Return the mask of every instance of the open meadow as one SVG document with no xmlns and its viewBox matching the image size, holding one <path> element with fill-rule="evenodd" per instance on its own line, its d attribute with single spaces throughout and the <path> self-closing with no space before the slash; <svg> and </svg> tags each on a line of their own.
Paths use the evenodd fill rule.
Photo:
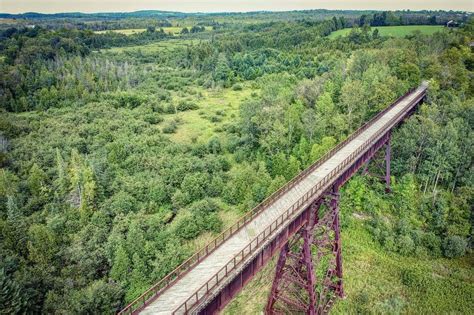
<svg viewBox="0 0 474 315">
<path fill-rule="evenodd" d="M 442 32 L 445 28 L 444 26 L 436 25 L 411 25 L 407 26 L 382 26 L 372 27 L 370 31 L 378 30 L 380 36 L 403 37 L 409 35 L 413 35 L 416 31 L 426 35 L 430 35 L 436 32 Z M 328 38 L 334 39 L 341 36 L 348 36 L 351 31 L 351 28 L 345 28 L 331 33 Z"/>
<path fill-rule="evenodd" d="M 145 27 L 142 29 L 119 29 L 107 30 L 95 31 L 96 34 L 104 34 L 107 32 L 112 32 L 127 35 L 138 34 L 146 31 Z M 170 26 L 168 27 L 161 27 L 157 28 L 158 30 L 162 29 L 165 33 L 173 35 L 179 35 L 185 27 L 191 30 L 192 26 Z M 206 26 L 204 30 L 208 31 L 212 30 L 212 27 Z"/>
</svg>

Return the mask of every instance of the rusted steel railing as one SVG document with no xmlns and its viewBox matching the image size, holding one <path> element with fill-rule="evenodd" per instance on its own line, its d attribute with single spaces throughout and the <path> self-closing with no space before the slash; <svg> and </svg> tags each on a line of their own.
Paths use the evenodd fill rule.
<svg viewBox="0 0 474 315">
<path fill-rule="evenodd" d="M 239 231 L 269 206 L 291 189 L 310 173 L 334 155 L 337 151 L 364 131 L 388 111 L 398 104 L 404 98 L 414 90 L 411 90 L 404 95 L 400 97 L 392 104 L 379 113 L 344 140 L 325 154 L 318 160 L 296 176 L 287 183 L 264 200 L 258 205 L 250 211 L 238 219 L 238 221 L 224 231 L 205 246 L 199 250 L 157 283 L 150 288 L 124 308 L 119 314 L 131 314 L 147 305 L 159 296 L 163 292 L 183 276 L 196 265 L 204 259 L 223 243 Z"/>
<path fill-rule="evenodd" d="M 381 129 L 362 144 L 342 162 L 319 182 L 294 204 L 290 207 L 243 249 L 236 255 L 182 304 L 172 314 L 185 314 L 190 310 L 223 280 L 228 274 L 236 269 L 242 262 L 259 248 L 261 244 L 267 241 L 270 235 L 287 222 L 289 218 L 293 216 L 309 199 L 314 198 L 323 193 L 329 183 L 336 179 L 338 174 L 354 161 L 353 160 L 363 152 L 370 148 L 373 142 L 378 140 L 382 136 L 391 129 L 391 127 L 400 121 L 400 117 L 404 116 L 408 112 L 424 97 L 425 88 L 423 92 L 409 103 L 405 109 L 401 111 L 388 122 Z M 344 141 L 326 154 L 323 158 L 301 173 L 308 174 L 308 169 L 314 169 L 314 165 L 320 165 L 322 161 L 328 160 L 328 155 L 332 155 L 345 144 L 364 131 L 384 114 L 412 92 L 411 90 L 394 103 L 378 114 L 366 124 L 360 128 Z M 294 178 L 301 179 L 301 174 Z"/>
</svg>

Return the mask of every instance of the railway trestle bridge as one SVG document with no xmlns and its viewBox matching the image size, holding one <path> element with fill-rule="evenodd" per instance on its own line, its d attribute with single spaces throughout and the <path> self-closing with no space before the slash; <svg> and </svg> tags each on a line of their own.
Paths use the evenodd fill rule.
<svg viewBox="0 0 474 315">
<path fill-rule="evenodd" d="M 382 168 L 386 189 L 390 190 L 391 131 L 411 115 L 426 96 L 427 84 L 423 84 L 416 89 L 411 90 L 382 111 L 339 144 L 244 216 L 125 308 L 118 314 L 214 314 L 219 312 L 253 277 L 274 255 L 279 254 L 274 279 L 265 309 L 265 314 L 323 314 L 329 311 L 336 298 L 344 296 L 339 214 L 340 187 L 361 168 L 366 174 L 369 162 L 385 149 Z"/>
</svg>

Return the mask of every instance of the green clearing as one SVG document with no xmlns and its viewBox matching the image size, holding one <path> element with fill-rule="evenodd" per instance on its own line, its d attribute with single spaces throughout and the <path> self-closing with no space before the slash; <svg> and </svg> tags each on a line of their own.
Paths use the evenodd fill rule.
<svg viewBox="0 0 474 315">
<path fill-rule="evenodd" d="M 167 51 L 171 51 L 185 48 L 185 47 L 199 43 L 202 40 L 194 39 L 171 39 L 169 40 L 161 41 L 144 45 L 133 46 L 125 47 L 127 46 L 119 47 L 114 47 L 109 49 L 105 49 L 100 52 L 104 53 L 116 54 L 129 53 L 135 53 L 139 52 L 145 55 L 151 55 Z"/>
<path fill-rule="evenodd" d="M 147 29 L 118 29 L 116 30 L 110 30 L 96 31 L 95 33 L 99 34 L 103 34 L 110 31 L 112 32 L 119 33 L 127 35 L 130 35 L 144 32 Z"/>
<path fill-rule="evenodd" d="M 470 255 L 458 260 L 408 257 L 386 252 L 372 239 L 363 222 L 352 222 L 350 226 L 342 229 L 344 276 L 344 288 L 346 298 L 337 300 L 331 312 L 333 314 L 419 314 L 423 313 L 438 314 L 454 313 L 459 314 L 468 314 L 474 307 L 474 302 L 472 298 L 474 291 L 474 276 L 471 268 L 474 257 Z M 275 271 L 276 255 L 272 260 L 245 288 L 224 310 L 223 314 L 229 315 L 244 314 L 260 314 L 265 305 Z M 410 277 L 402 277 L 409 273 Z"/>
<path fill-rule="evenodd" d="M 215 90 L 209 90 L 198 88 L 194 91 L 198 96 L 193 99 L 199 107 L 199 109 L 164 115 L 164 124 L 172 121 L 178 119 L 180 123 L 176 132 L 169 137 L 175 142 L 182 143 L 191 143 L 195 141 L 205 143 L 213 136 L 224 131 L 223 128 L 230 123 L 234 123 L 238 120 L 239 112 L 239 107 L 242 101 L 249 99 L 255 90 L 248 87 L 236 92 L 230 88 L 223 88 Z M 179 98 L 174 92 L 173 98 L 175 105 L 181 101 L 188 100 L 189 97 Z"/>
<path fill-rule="evenodd" d="M 138 28 L 136 29 L 124 29 L 108 30 L 96 31 L 93 33 L 99 34 L 103 34 L 110 31 L 112 32 L 119 33 L 127 35 L 137 34 L 146 31 L 146 29 L 142 28 Z M 170 33 L 174 35 L 179 35 L 183 28 L 188 27 L 189 30 L 192 26 L 183 26 L 184 27 L 179 26 L 172 26 L 170 27 L 161 27 L 165 33 Z M 208 26 L 204 26 L 206 31 L 212 30 L 212 27 Z M 158 31 L 161 28 L 157 28 Z"/>
<path fill-rule="evenodd" d="M 163 27 L 164 32 L 166 33 L 170 33 L 174 35 L 179 35 L 183 28 L 186 27 L 191 30 L 192 26 L 173 26 L 171 27 Z M 205 26 L 205 30 L 208 31 L 212 30 L 212 27 L 208 26 Z"/>
<path fill-rule="evenodd" d="M 423 34 L 430 35 L 436 32 L 444 30 L 444 26 L 436 25 L 411 25 L 409 26 L 392 26 L 372 27 L 371 31 L 378 29 L 379 31 L 379 35 L 381 36 L 404 37 L 411 34 L 416 31 L 420 31 Z M 333 32 L 328 36 L 330 39 L 334 39 L 340 36 L 348 36 L 352 28 L 346 28 Z"/>
</svg>

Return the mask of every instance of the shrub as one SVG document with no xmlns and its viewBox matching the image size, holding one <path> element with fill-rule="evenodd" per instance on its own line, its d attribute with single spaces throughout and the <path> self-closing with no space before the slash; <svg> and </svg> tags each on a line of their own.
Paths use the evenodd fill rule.
<svg viewBox="0 0 474 315">
<path fill-rule="evenodd" d="M 160 113 L 161 114 L 166 112 L 166 111 L 163 105 L 158 103 L 154 103 L 156 104 L 151 105 L 152 111 L 156 113 Z"/>
<path fill-rule="evenodd" d="M 428 252 L 426 248 L 422 246 L 416 246 L 414 253 L 416 257 L 426 257 L 428 256 Z"/>
<path fill-rule="evenodd" d="M 357 309 L 358 313 L 364 314 L 368 313 L 368 312 L 370 297 L 367 291 L 364 288 L 364 290 L 355 296 L 355 305 Z"/>
<path fill-rule="evenodd" d="M 203 173 L 195 173 L 191 174 L 186 174 L 181 184 L 181 189 L 183 192 L 188 194 L 189 198 L 189 202 L 195 201 L 204 197 L 205 193 L 206 186 L 208 185 L 209 179 L 207 174 Z"/>
<path fill-rule="evenodd" d="M 208 185 L 207 190 L 207 192 L 210 196 L 215 197 L 219 196 L 222 192 L 224 186 L 224 182 L 221 177 L 221 175 L 219 175 L 213 177 L 210 185 Z"/>
<path fill-rule="evenodd" d="M 393 314 L 393 315 L 402 313 L 402 311 L 406 304 L 405 300 L 401 297 L 392 297 L 378 304 L 379 307 L 380 305 L 380 313 L 385 314 Z"/>
<path fill-rule="evenodd" d="M 406 256 L 412 254 L 415 248 L 415 244 L 411 237 L 407 235 L 402 235 L 398 237 L 397 245 L 399 253 Z"/>
<path fill-rule="evenodd" d="M 425 292 L 428 287 L 430 282 L 429 273 L 425 273 L 424 271 L 417 268 L 406 268 L 401 271 L 401 276 L 400 276 L 402 284 L 409 287 L 417 290 L 423 292 Z"/>
<path fill-rule="evenodd" d="M 131 195 L 124 191 L 120 191 L 107 200 L 103 205 L 104 210 L 109 212 L 115 215 L 119 213 L 125 213 L 133 212 L 137 210 L 137 200 Z"/>
<path fill-rule="evenodd" d="M 425 233 L 423 236 L 422 243 L 424 247 L 426 247 L 431 255 L 436 257 L 441 255 L 441 242 L 440 238 L 436 235 L 434 233 L 430 232 L 431 233 Z"/>
<path fill-rule="evenodd" d="M 204 157 L 208 152 L 207 145 L 203 143 L 197 143 L 192 147 L 191 151 L 194 156 L 200 157 Z"/>
<path fill-rule="evenodd" d="M 190 212 L 194 214 L 198 214 L 207 215 L 211 213 L 218 212 L 219 208 L 216 202 L 211 199 L 204 199 L 193 203 L 189 208 Z"/>
<path fill-rule="evenodd" d="M 171 104 L 167 104 L 165 110 L 165 112 L 169 114 L 172 114 L 176 113 L 176 109 L 174 105 L 170 103 Z"/>
<path fill-rule="evenodd" d="M 177 125 L 174 121 L 167 124 L 167 125 L 163 127 L 163 133 L 168 134 L 175 133 L 177 129 Z"/>
<path fill-rule="evenodd" d="M 232 88 L 234 91 L 240 91 L 244 88 L 243 87 L 241 84 L 237 83 L 238 84 L 234 84 Z"/>
<path fill-rule="evenodd" d="M 395 240 L 392 234 L 388 234 L 383 237 L 383 242 L 382 244 L 385 249 L 389 251 L 394 251 L 396 248 L 395 244 Z"/>
<path fill-rule="evenodd" d="M 216 123 L 214 122 L 218 122 L 223 121 L 221 120 L 223 119 L 218 116 L 212 116 L 210 119 L 210 121 Z"/>
<path fill-rule="evenodd" d="M 175 210 L 182 208 L 186 205 L 188 200 L 190 199 L 188 195 L 180 190 L 179 189 L 173 194 L 172 199 L 172 203 Z"/>
<path fill-rule="evenodd" d="M 192 102 L 186 101 L 182 101 L 177 105 L 176 109 L 179 111 L 181 111 L 194 110 L 199 108 L 198 105 Z"/>
<path fill-rule="evenodd" d="M 454 236 L 449 236 L 444 240 L 443 245 L 443 252 L 445 257 L 452 258 L 460 257 L 464 255 L 466 250 L 467 244 L 466 240 L 456 235 L 452 235 Z"/>
<path fill-rule="evenodd" d="M 154 114 L 146 114 L 144 117 L 144 121 L 148 122 L 150 124 L 157 124 L 163 121 L 163 118 L 161 116 Z"/>
<path fill-rule="evenodd" d="M 181 238 L 187 240 L 188 240 L 192 239 L 196 237 L 201 233 L 200 228 L 195 219 L 194 216 L 189 215 L 189 216 L 184 217 L 179 221 L 178 222 L 176 228 L 176 235 Z"/>
<path fill-rule="evenodd" d="M 181 238 L 188 240 L 195 238 L 204 232 L 219 232 L 222 227 L 222 222 L 216 212 L 209 212 L 209 210 L 214 210 L 212 204 L 206 201 L 203 201 L 198 204 L 194 204 L 190 209 L 193 213 L 184 217 L 182 217 L 176 226 L 176 234 Z"/>
<path fill-rule="evenodd" d="M 207 145 L 208 149 L 210 153 L 217 154 L 221 153 L 221 145 L 220 141 L 218 137 L 214 136 L 209 141 Z"/>
<path fill-rule="evenodd" d="M 120 92 L 113 95 L 116 107 L 136 108 L 142 104 L 147 100 L 144 96 L 138 94 L 127 92 Z"/>
<path fill-rule="evenodd" d="M 156 94 L 157 98 L 162 101 L 168 100 L 172 99 L 171 98 L 170 92 L 169 92 L 165 90 L 161 89 L 156 92 Z"/>
</svg>

